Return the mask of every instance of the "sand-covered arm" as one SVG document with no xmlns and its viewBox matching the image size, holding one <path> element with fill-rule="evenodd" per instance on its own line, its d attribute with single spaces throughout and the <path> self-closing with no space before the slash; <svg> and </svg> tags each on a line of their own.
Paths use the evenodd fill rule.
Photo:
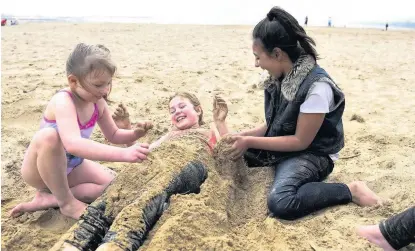
<svg viewBox="0 0 415 251">
<path fill-rule="evenodd" d="M 220 136 L 223 136 L 229 133 L 229 130 L 226 123 L 226 119 L 228 111 L 228 107 L 226 102 L 222 97 L 215 95 L 213 102 L 213 118 L 216 128 L 219 133 Z"/>
<path fill-rule="evenodd" d="M 166 134 L 160 138 L 156 141 L 150 144 L 149 149 L 150 151 L 154 149 L 155 148 L 159 147 L 161 143 L 162 143 L 168 139 L 169 134 L 170 133 Z"/>
<path fill-rule="evenodd" d="M 220 136 L 223 136 L 230 133 L 226 121 L 226 119 L 228 111 L 228 107 L 226 101 L 222 98 L 218 96 L 214 96 L 213 109 L 213 119 Z M 248 136 L 263 137 L 265 134 L 267 127 L 266 123 L 265 123 L 255 128 L 247 130 L 239 133 L 231 133 L 237 135 L 244 136 Z"/>
</svg>

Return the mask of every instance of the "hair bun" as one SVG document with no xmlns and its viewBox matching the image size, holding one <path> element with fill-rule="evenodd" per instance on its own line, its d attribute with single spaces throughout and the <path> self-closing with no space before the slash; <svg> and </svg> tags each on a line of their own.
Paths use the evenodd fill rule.
<svg viewBox="0 0 415 251">
<path fill-rule="evenodd" d="M 110 53 L 110 50 L 105 46 L 101 44 L 98 44 L 95 46 L 102 50 L 108 53 Z"/>
</svg>

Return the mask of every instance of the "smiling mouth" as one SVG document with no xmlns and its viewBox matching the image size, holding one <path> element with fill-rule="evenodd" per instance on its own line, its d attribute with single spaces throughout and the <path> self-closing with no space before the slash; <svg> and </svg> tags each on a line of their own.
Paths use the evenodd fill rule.
<svg viewBox="0 0 415 251">
<path fill-rule="evenodd" d="M 179 122 L 185 119 L 187 117 L 183 116 L 180 116 L 176 118 L 176 122 Z"/>
</svg>

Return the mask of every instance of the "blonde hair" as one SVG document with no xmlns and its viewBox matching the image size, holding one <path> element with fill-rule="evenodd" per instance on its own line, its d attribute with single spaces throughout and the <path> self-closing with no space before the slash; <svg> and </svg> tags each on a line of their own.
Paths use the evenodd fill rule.
<svg viewBox="0 0 415 251">
<path fill-rule="evenodd" d="M 102 73 L 102 71 L 106 71 L 112 75 L 110 76 L 114 76 L 116 69 L 115 65 L 111 59 L 110 50 L 103 45 L 99 44 L 95 45 L 88 45 L 84 43 L 79 43 L 70 54 L 66 62 L 66 72 L 67 76 L 73 75 L 79 79 L 82 86 L 86 88 L 83 84 L 81 80 L 84 80 L 87 75 L 93 72 L 96 72 L 96 74 Z M 111 85 L 110 90 L 111 92 Z"/>
<path fill-rule="evenodd" d="M 200 109 L 199 121 L 198 122 L 200 126 L 204 124 L 203 117 L 203 110 L 201 106 L 201 104 L 198 98 L 193 94 L 186 92 L 177 92 L 172 96 L 170 97 L 169 102 L 176 97 L 180 97 L 188 99 L 192 105 L 196 108 L 197 107 L 201 108 Z"/>
</svg>

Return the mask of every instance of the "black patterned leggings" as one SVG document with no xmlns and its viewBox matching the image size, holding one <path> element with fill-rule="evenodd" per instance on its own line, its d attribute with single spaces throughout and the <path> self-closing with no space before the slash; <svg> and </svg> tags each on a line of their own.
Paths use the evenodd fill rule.
<svg viewBox="0 0 415 251">
<path fill-rule="evenodd" d="M 201 161 L 193 161 L 179 169 L 181 171 L 174 174 L 173 178 L 162 189 L 150 187 L 134 201 L 130 204 L 124 207 L 119 215 L 112 215 L 107 208 L 111 203 L 112 199 L 105 194 L 89 205 L 74 229 L 69 231 L 70 235 L 63 241 L 82 251 L 88 251 L 95 250 L 100 245 L 112 245 L 111 249 L 130 251 L 137 250 L 144 242 L 147 235 L 165 210 L 171 196 L 177 194 L 199 193 L 201 185 L 207 177 L 207 168 Z"/>
<path fill-rule="evenodd" d="M 334 164 L 328 156 L 319 156 L 309 153 L 305 153 L 287 158 L 275 164 L 275 178 L 267 199 L 268 208 L 275 217 L 288 220 L 293 220 L 304 216 L 321 209 L 340 204 L 346 204 L 352 201 L 352 195 L 347 185 L 340 183 L 326 183 L 322 182 L 333 170 Z M 259 166 L 258 159 L 252 159 L 253 154 L 248 154 L 254 152 L 250 150 L 246 156 L 248 166 Z"/>
<path fill-rule="evenodd" d="M 412 207 L 402 212 L 387 219 L 379 224 L 380 229 L 382 234 L 388 242 L 393 248 L 397 250 L 415 242 L 415 207 Z"/>
</svg>

